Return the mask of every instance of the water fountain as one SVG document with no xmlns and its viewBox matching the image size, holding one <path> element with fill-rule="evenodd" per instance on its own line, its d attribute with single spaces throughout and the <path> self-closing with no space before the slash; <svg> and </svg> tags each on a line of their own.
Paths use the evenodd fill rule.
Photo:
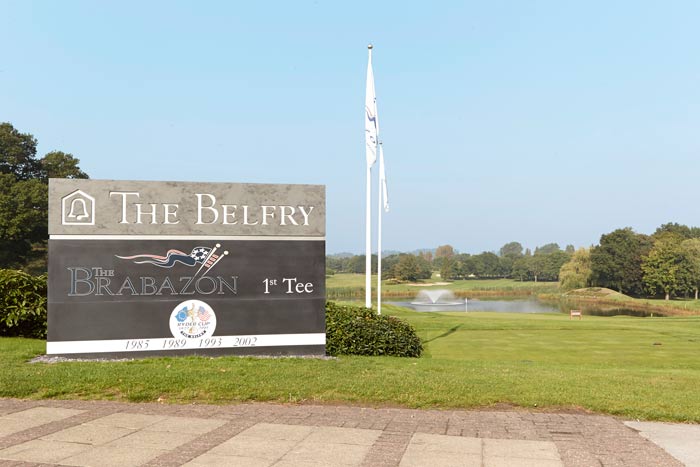
<svg viewBox="0 0 700 467">
<path fill-rule="evenodd" d="M 410 304 L 418 311 L 459 311 L 466 310 L 466 301 L 456 297 L 452 291 L 444 289 L 437 289 L 433 290 L 421 290 Z"/>
</svg>

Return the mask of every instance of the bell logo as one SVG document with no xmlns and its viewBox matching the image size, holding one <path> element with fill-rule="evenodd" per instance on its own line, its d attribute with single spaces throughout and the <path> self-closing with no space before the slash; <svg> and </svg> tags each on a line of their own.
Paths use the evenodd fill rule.
<svg viewBox="0 0 700 467">
<path fill-rule="evenodd" d="M 62 225 L 95 225 L 95 199 L 91 196 L 81 190 L 76 190 L 62 198 Z"/>
</svg>

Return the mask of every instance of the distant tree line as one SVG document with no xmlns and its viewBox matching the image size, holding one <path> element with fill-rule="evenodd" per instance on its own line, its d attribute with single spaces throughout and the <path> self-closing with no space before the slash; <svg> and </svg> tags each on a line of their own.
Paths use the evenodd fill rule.
<svg viewBox="0 0 700 467">
<path fill-rule="evenodd" d="M 441 245 L 434 251 L 424 251 L 418 254 L 402 253 L 391 255 L 382 259 L 382 278 L 404 281 L 414 281 L 430 278 L 433 272 L 439 273 L 442 278 L 448 280 L 482 278 L 511 278 L 524 281 L 558 281 L 561 266 L 569 261 L 575 248 L 569 244 L 564 251 L 555 243 L 548 244 L 535 249 L 534 253 L 517 242 L 510 242 L 502 247 L 498 254 L 491 252 L 484 252 L 474 255 L 457 253 L 451 245 Z M 365 273 L 365 256 L 361 255 L 327 256 L 327 272 Z M 372 256 L 372 269 L 375 274 L 377 267 L 376 255 Z"/>
<path fill-rule="evenodd" d="M 563 291 L 588 287 L 606 287 L 627 295 L 670 298 L 677 297 L 698 297 L 700 289 L 700 227 L 691 227 L 675 223 L 662 224 L 652 235 L 639 234 L 631 228 L 621 228 L 602 235 L 598 245 L 576 250 L 571 244 L 562 249 L 555 242 L 535 248 L 534 252 L 524 248 L 519 242 L 506 243 L 497 253 L 485 252 L 473 255 L 456 252 L 451 245 L 443 245 L 434 250 L 426 250 L 415 254 L 405 253 L 390 255 L 383 259 L 382 278 L 404 281 L 414 281 L 430 278 L 435 271 L 445 280 L 507 278 L 523 281 L 558 281 Z M 343 272 L 364 273 L 365 256 L 346 255 L 327 257 L 327 269 L 328 273 Z M 372 256 L 372 269 L 376 273 L 376 255 Z"/>
</svg>

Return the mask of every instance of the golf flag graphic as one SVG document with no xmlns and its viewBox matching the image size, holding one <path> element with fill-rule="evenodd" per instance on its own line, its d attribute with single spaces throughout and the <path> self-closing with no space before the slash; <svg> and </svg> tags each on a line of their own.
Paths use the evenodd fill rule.
<svg viewBox="0 0 700 467">
<path fill-rule="evenodd" d="M 370 47 L 368 62 L 366 88 L 365 117 L 366 160 L 368 167 L 371 167 L 375 162 L 377 158 L 377 148 L 379 128 L 378 121 L 374 81 L 371 58 L 371 49 Z"/>
</svg>

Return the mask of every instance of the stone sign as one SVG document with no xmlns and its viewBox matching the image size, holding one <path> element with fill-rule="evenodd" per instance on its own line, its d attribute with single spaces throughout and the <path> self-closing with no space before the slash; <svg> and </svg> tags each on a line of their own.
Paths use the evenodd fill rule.
<svg viewBox="0 0 700 467">
<path fill-rule="evenodd" d="M 47 354 L 88 357 L 198 354 L 215 355 L 323 355 L 325 351 L 325 187 L 316 185 L 279 185 L 51 179 L 49 185 L 49 286 Z"/>
</svg>

